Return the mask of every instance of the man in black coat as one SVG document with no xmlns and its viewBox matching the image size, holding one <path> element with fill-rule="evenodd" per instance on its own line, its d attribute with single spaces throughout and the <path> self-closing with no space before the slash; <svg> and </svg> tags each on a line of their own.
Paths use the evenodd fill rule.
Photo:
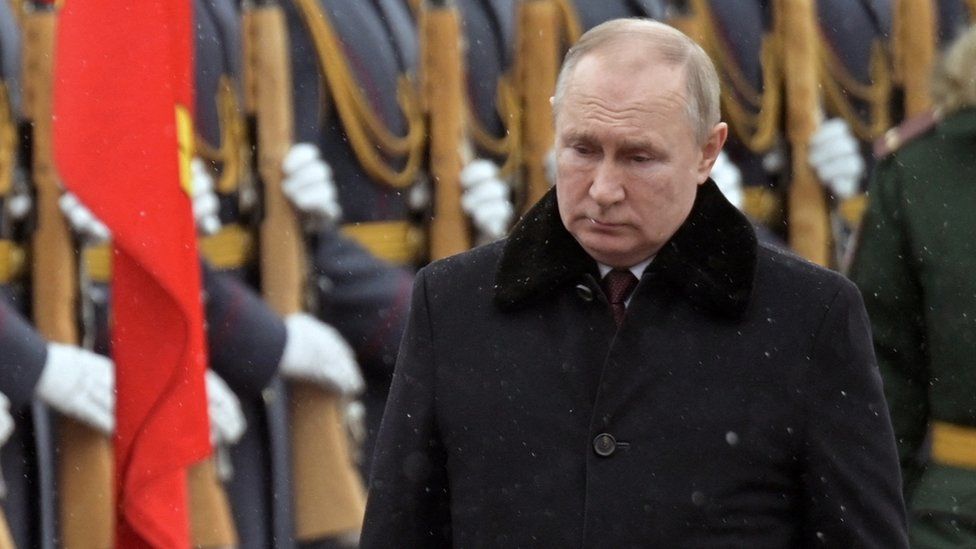
<svg viewBox="0 0 976 549">
<path fill-rule="evenodd" d="M 840 276 L 758 243 L 750 225 L 707 177 L 728 131 L 719 118 L 717 77 L 706 55 L 682 33 L 650 21 L 616 20 L 591 29 L 567 55 L 554 99 L 557 165 L 557 185 L 522 220 L 508 239 L 429 265 L 418 273 L 407 327 L 375 455 L 362 547 L 438 547 L 908 547 L 894 439 L 872 350 L 867 318 L 857 289 Z"/>
</svg>

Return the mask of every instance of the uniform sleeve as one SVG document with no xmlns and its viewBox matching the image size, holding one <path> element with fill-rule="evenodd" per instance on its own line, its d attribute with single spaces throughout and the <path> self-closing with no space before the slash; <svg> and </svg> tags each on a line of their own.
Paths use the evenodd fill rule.
<svg viewBox="0 0 976 549">
<path fill-rule="evenodd" d="M 203 263 L 203 282 L 206 295 L 205 310 L 207 325 L 208 350 L 211 368 L 224 379 L 237 395 L 257 395 L 268 385 L 278 370 L 286 339 L 286 328 L 281 318 L 269 308 L 262 299 L 243 283 L 228 274 L 215 271 Z"/>
<path fill-rule="evenodd" d="M 422 270 L 415 282 L 410 316 L 398 358 L 390 395 L 379 434 L 374 456 L 361 547 L 365 549 L 390 547 L 391 543 L 404 548 L 450 547 L 452 543 L 446 463 L 446 453 L 438 432 L 435 410 L 436 398 L 436 367 L 424 277 Z"/>
<path fill-rule="evenodd" d="M 872 350 L 868 319 L 858 292 L 852 284 L 844 280 L 823 319 L 811 352 L 808 374 L 800 389 L 805 403 L 805 425 L 802 439 L 802 467 L 805 546 L 895 548 L 908 547 L 906 521 L 896 447 L 879 374 Z"/>
<path fill-rule="evenodd" d="M 407 318 L 413 274 L 405 269 L 380 260 L 351 240 L 332 230 L 319 234 L 315 257 L 315 274 L 319 278 L 320 300 L 319 317 L 333 325 L 354 348 L 363 363 L 385 365 L 385 372 L 368 372 L 374 374 L 381 373 L 387 377 L 391 375 Z"/>
<path fill-rule="evenodd" d="M 47 343 L 22 316 L 0 300 L 0 373 L 0 391 L 10 399 L 11 408 L 15 410 L 29 403 L 33 396 L 34 390 L 42 372 L 47 356 Z"/>
<path fill-rule="evenodd" d="M 927 419 L 929 415 L 928 388 L 928 358 L 925 350 L 924 319 L 921 287 L 914 266 L 901 205 L 900 173 L 894 160 L 879 165 L 871 186 L 870 205 L 862 226 L 860 239 L 849 275 L 862 292 L 871 321 L 876 355 L 884 382 L 886 396 L 898 445 L 907 499 L 921 472 L 921 463 L 918 458 L 927 430 Z"/>
</svg>

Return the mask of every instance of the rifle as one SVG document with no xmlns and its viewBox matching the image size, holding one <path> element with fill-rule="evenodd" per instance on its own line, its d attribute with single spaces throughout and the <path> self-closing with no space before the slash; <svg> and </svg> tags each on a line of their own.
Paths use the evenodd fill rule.
<svg viewBox="0 0 976 549">
<path fill-rule="evenodd" d="M 58 207 L 61 191 L 53 162 L 52 145 L 52 110 L 53 56 L 57 13 L 53 3 L 35 0 L 25 4 L 23 52 L 24 112 L 31 126 L 32 159 L 29 167 L 36 191 L 37 225 L 33 235 L 32 294 L 33 319 L 40 333 L 50 341 L 76 345 L 79 339 L 75 313 L 78 299 L 76 257 L 69 229 Z M 100 549 L 112 545 L 114 525 L 112 499 L 112 451 L 110 438 L 79 422 L 62 416 L 59 425 L 59 512 L 62 544 L 67 547 Z M 44 530 L 53 531 L 53 525 L 41 525 Z M 41 478 L 41 482 L 53 483 L 53 479 Z M 53 547 L 54 539 L 42 542 Z"/>
<path fill-rule="evenodd" d="M 559 63 L 560 22 L 558 6 L 551 0 L 519 0 L 518 5 L 517 25 L 518 31 L 516 72 L 523 114 L 523 176 L 526 187 L 524 210 L 529 208 L 550 189 L 545 170 L 545 158 L 554 143 L 553 115 L 550 100 L 554 92 Z"/>
<path fill-rule="evenodd" d="M 819 91 L 816 14 L 812 0 L 776 0 L 775 9 L 776 27 L 782 47 L 784 78 L 787 101 L 786 117 L 788 138 L 792 148 L 793 179 L 788 190 L 789 236 L 790 246 L 800 255 L 813 262 L 826 266 L 830 263 L 831 232 L 825 193 L 808 163 L 809 140 L 823 119 L 822 105 Z"/>
<path fill-rule="evenodd" d="M 245 104 L 256 124 L 257 167 L 264 191 L 264 215 L 260 229 L 262 291 L 271 308 L 283 316 L 301 311 L 306 280 L 306 260 L 301 228 L 297 217 L 282 192 L 282 160 L 293 138 L 290 59 L 283 11 L 275 0 L 254 1 L 245 9 L 243 23 L 245 51 Z M 298 540 L 310 540 L 355 530 L 361 527 L 365 506 L 365 491 L 351 458 L 349 443 L 343 425 L 339 398 L 309 383 L 292 383 L 289 403 L 292 432 L 292 473 L 295 505 L 295 532 Z"/>
<path fill-rule="evenodd" d="M 16 135 L 14 117 L 4 83 L 0 82 L 0 196 L 7 196 L 12 186 L 14 166 Z M 0 549 L 15 549 L 14 543 L 9 528 L 5 513 L 0 510 Z M 0 492 L 6 492 L 2 473 L 0 471 Z"/>
<path fill-rule="evenodd" d="M 937 18 L 935 0 L 895 0 L 893 30 L 895 66 L 895 74 L 904 89 L 904 114 L 907 119 L 927 112 L 933 107 L 929 88 L 931 71 L 935 61 L 938 38 Z"/>
<path fill-rule="evenodd" d="M 430 169 L 435 188 L 433 215 L 430 228 L 430 256 L 433 261 L 471 248 L 471 236 L 461 205 L 460 174 L 462 167 L 462 149 L 466 149 L 470 158 L 470 149 L 464 135 L 465 89 L 463 80 L 460 29 L 457 9 L 452 0 L 432 0 L 424 4 L 420 16 L 423 58 L 422 66 L 424 99 L 429 118 L 430 154 Z"/>
</svg>

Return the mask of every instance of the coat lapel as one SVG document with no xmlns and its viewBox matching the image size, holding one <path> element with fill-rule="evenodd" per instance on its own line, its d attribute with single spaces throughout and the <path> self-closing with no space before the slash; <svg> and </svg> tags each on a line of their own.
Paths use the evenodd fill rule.
<svg viewBox="0 0 976 549">
<path fill-rule="evenodd" d="M 738 317 L 745 311 L 750 298 L 756 266 L 757 242 L 754 230 L 748 220 L 726 200 L 710 179 L 698 188 L 695 202 L 689 216 L 659 253 L 648 269 L 693 304 L 720 315 Z M 495 302 L 503 310 L 516 310 L 527 306 L 586 274 L 598 276 L 597 266 L 563 225 L 559 216 L 554 187 L 527 213 L 513 230 L 505 245 L 496 275 Z"/>
</svg>

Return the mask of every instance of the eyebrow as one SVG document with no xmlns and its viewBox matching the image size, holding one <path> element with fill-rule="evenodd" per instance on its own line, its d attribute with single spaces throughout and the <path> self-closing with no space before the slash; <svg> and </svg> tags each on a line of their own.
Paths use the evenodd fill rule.
<svg viewBox="0 0 976 549">
<path fill-rule="evenodd" d="M 562 139 L 566 142 L 579 142 L 592 143 L 597 141 L 596 135 L 591 132 L 587 131 L 573 131 L 566 134 Z"/>
<path fill-rule="evenodd" d="M 634 139 L 621 142 L 618 150 L 626 154 L 638 151 L 648 151 L 657 155 L 665 155 L 667 151 L 650 140 Z M 568 144 L 578 143 L 589 144 L 599 143 L 599 140 L 595 134 L 586 130 L 580 130 L 578 131 L 572 131 L 566 134 L 562 141 Z"/>
<path fill-rule="evenodd" d="M 662 149 L 649 140 L 626 140 L 621 143 L 620 149 L 624 151 L 644 150 L 648 150 L 656 152 L 662 152 Z"/>
</svg>

